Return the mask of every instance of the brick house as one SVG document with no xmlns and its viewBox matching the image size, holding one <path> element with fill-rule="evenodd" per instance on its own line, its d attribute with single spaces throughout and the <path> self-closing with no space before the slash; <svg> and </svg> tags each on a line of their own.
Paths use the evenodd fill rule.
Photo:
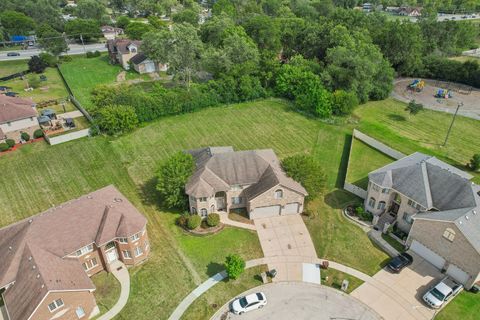
<svg viewBox="0 0 480 320">
<path fill-rule="evenodd" d="M 0 142 L 3 142 L 7 139 L 12 139 L 19 143 L 21 132 L 25 132 L 32 136 L 34 131 L 40 128 L 37 118 L 36 104 L 30 100 L 17 97 L 12 97 L 0 94 Z"/>
<path fill-rule="evenodd" d="M 248 151 L 234 151 L 232 147 L 209 147 L 187 151 L 195 158 L 196 170 L 187 183 L 185 189 L 189 199 L 190 212 L 204 217 L 213 212 L 228 212 L 233 209 L 246 209 L 250 219 L 269 217 L 291 214 L 298 214 L 303 212 L 304 198 L 308 195 L 305 189 L 297 182 L 287 176 L 281 168 L 280 163 L 273 150 L 269 149 Z"/>
<path fill-rule="evenodd" d="M 385 229 L 385 224 L 395 224 L 397 228 L 409 235 L 405 243 L 410 249 L 453 278 L 469 288 L 476 284 L 480 285 L 480 186 L 470 181 L 473 177 L 469 174 L 433 157 L 417 152 L 385 166 L 370 173 L 365 208 L 374 214 L 374 222 L 379 229 Z"/>
<path fill-rule="evenodd" d="M 114 186 L 108 186 L 6 227 L 0 229 L 0 289 L 9 320 L 84 319 L 92 318 L 99 313 L 93 293 L 96 288 L 89 277 L 103 270 L 110 271 L 110 264 L 119 260 L 127 266 L 136 265 L 146 260 L 150 251 L 145 218 Z"/>
<path fill-rule="evenodd" d="M 166 64 L 157 63 L 146 57 L 146 55 L 140 51 L 141 41 L 122 39 L 107 40 L 107 46 L 111 63 L 114 64 L 120 63 L 125 70 L 129 70 L 132 65 L 134 70 L 141 74 L 162 71 L 167 71 L 168 68 Z"/>
</svg>

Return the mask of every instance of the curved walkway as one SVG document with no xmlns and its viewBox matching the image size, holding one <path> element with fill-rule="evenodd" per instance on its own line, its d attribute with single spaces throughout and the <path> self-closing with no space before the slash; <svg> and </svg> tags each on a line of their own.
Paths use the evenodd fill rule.
<svg viewBox="0 0 480 320">
<path fill-rule="evenodd" d="M 257 230 L 255 225 L 246 223 L 244 223 L 232 220 L 228 217 L 228 213 L 224 212 L 220 212 L 222 213 L 219 213 L 220 217 L 220 220 L 223 224 L 232 226 L 236 227 L 250 230 L 255 231 Z"/>
<path fill-rule="evenodd" d="M 114 306 L 107 312 L 101 316 L 96 319 L 99 320 L 109 320 L 116 316 L 124 307 L 128 301 L 130 289 L 130 280 L 129 273 L 126 266 L 120 261 L 116 261 L 110 265 L 111 269 L 111 272 L 120 283 L 121 287 L 121 291 L 120 296 L 118 300 Z"/>
</svg>

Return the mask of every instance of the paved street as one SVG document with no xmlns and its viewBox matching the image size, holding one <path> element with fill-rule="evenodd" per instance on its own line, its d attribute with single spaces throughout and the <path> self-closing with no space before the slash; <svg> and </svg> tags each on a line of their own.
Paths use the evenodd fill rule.
<svg viewBox="0 0 480 320">
<path fill-rule="evenodd" d="M 274 283 L 258 287 L 241 294 L 241 296 L 251 293 L 260 291 L 264 292 L 267 298 L 267 304 L 264 308 L 252 311 L 239 316 L 229 313 L 227 319 L 257 320 L 262 319 L 288 320 L 299 319 L 316 319 L 323 320 L 340 319 L 373 320 L 382 319 L 376 313 L 354 298 L 337 290 L 322 286 L 299 283 Z M 228 304 L 215 314 L 212 320 L 220 320 L 222 315 L 228 312 Z"/>
<path fill-rule="evenodd" d="M 10 51 L 0 51 L 0 61 L 19 60 L 28 59 L 32 56 L 40 54 L 43 51 L 39 49 L 15 50 L 13 49 Z M 69 45 L 69 49 L 68 53 L 65 53 L 61 55 L 64 55 L 66 54 L 71 55 L 83 54 L 86 51 L 98 51 L 103 52 L 107 51 L 104 43 L 96 43 L 94 44 L 89 44 L 85 45 L 85 49 L 82 45 L 74 44 Z M 9 57 L 7 54 L 9 52 L 16 52 L 20 53 L 20 56 Z"/>
</svg>

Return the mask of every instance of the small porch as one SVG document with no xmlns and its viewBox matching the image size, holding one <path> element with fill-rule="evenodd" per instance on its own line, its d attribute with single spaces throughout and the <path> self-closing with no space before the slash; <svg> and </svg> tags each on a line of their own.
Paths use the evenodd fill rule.
<svg viewBox="0 0 480 320">
<path fill-rule="evenodd" d="M 389 207 L 380 214 L 378 216 L 374 217 L 373 223 L 374 225 L 374 229 L 380 231 L 380 232 L 384 232 L 385 228 L 387 228 L 392 225 L 393 225 L 397 218 L 398 211 L 400 206 L 400 203 L 395 200 L 393 200 Z"/>
</svg>

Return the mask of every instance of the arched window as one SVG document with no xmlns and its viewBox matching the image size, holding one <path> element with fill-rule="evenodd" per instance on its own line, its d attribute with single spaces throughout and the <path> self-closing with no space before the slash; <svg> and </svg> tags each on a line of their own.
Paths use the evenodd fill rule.
<svg viewBox="0 0 480 320">
<path fill-rule="evenodd" d="M 384 210 L 386 205 L 385 201 L 380 201 L 378 204 L 378 208 L 376 209 L 383 210 Z"/>
<path fill-rule="evenodd" d="M 368 204 L 371 208 L 375 208 L 376 201 L 375 198 L 371 197 L 369 200 Z"/>
<path fill-rule="evenodd" d="M 215 207 L 213 204 L 210 209 L 210 212 L 213 213 L 215 212 Z"/>
<path fill-rule="evenodd" d="M 196 214 L 197 212 L 196 208 L 194 206 L 193 208 L 192 206 L 191 211 L 192 214 Z"/>
<path fill-rule="evenodd" d="M 452 243 L 455 237 L 455 231 L 453 229 L 449 228 L 448 228 L 444 231 L 443 236 L 444 237 L 450 241 L 452 241 Z"/>
<path fill-rule="evenodd" d="M 207 209 L 203 208 L 200 210 L 200 213 L 202 217 L 206 217 L 208 214 Z"/>
<path fill-rule="evenodd" d="M 283 190 L 279 189 L 275 191 L 275 199 L 282 199 L 283 197 Z"/>
</svg>

